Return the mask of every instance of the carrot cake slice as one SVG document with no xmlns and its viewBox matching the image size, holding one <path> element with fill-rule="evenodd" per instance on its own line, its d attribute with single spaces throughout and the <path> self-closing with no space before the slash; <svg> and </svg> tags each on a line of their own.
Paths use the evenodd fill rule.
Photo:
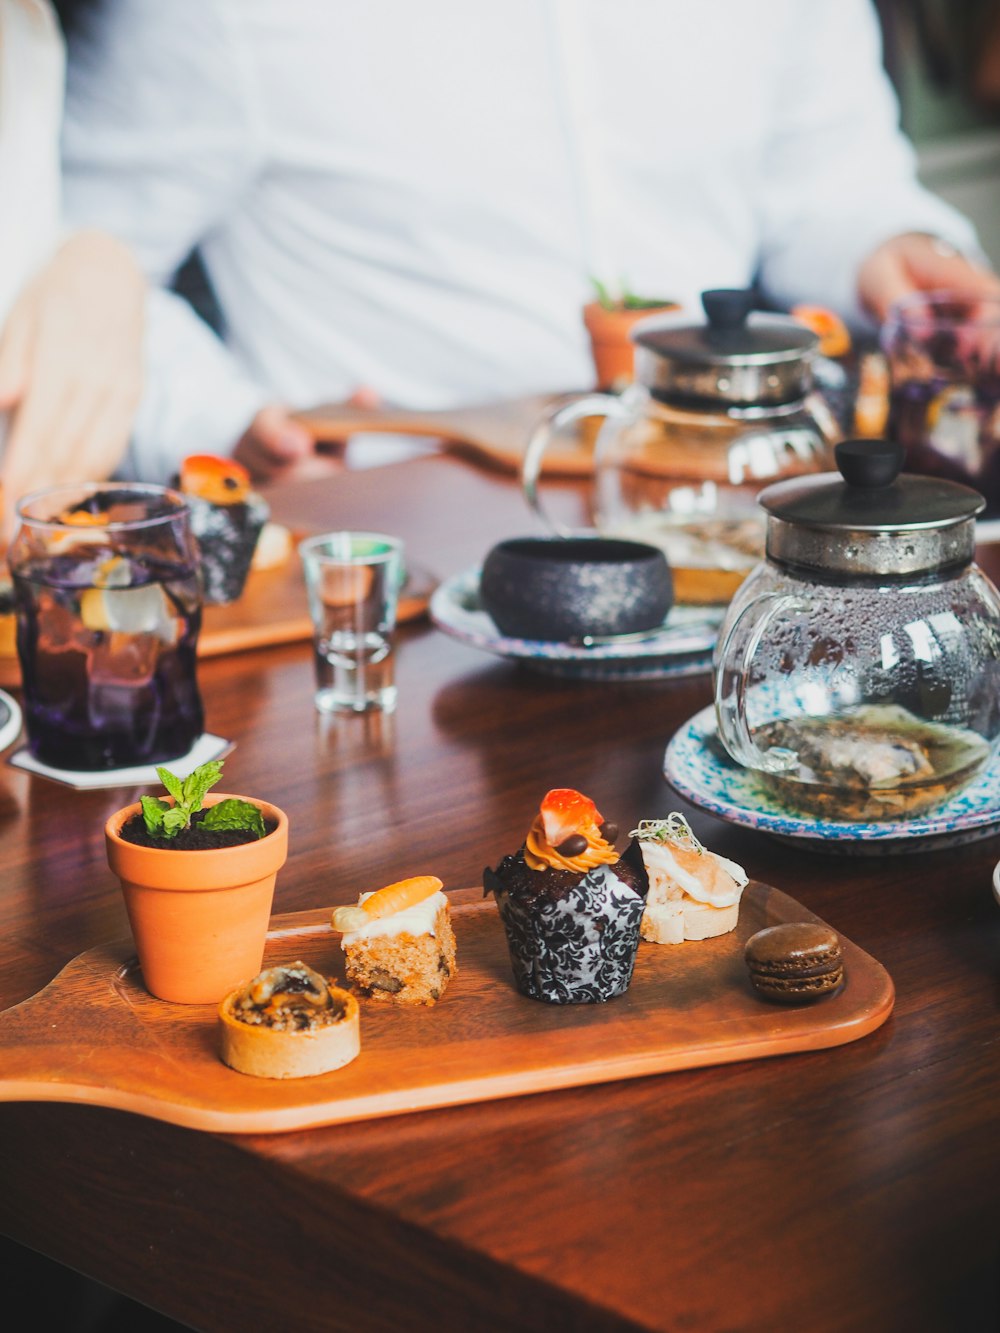
<svg viewBox="0 0 1000 1333">
<path fill-rule="evenodd" d="M 440 879 L 433 876 L 417 876 L 362 895 L 356 905 L 338 908 L 333 913 L 333 926 L 343 932 L 342 945 L 345 954 L 347 978 L 356 990 L 366 998 L 404 1005 L 434 1005 L 443 995 L 449 981 L 456 971 L 456 942 L 450 918 L 449 904 Z"/>
</svg>

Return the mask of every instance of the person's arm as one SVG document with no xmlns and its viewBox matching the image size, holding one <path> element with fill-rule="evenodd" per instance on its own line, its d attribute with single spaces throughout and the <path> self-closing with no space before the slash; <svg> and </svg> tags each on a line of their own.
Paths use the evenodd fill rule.
<svg viewBox="0 0 1000 1333">
<path fill-rule="evenodd" d="M 917 184 L 913 149 L 898 129 L 898 107 L 889 80 L 882 70 L 877 20 L 869 0 L 810 0 L 810 4 L 789 6 L 787 53 L 774 93 L 771 142 L 765 147 L 761 170 L 762 284 L 770 299 L 786 307 L 804 301 L 825 305 L 859 325 L 866 317 L 882 318 L 890 300 L 920 287 L 955 284 L 990 289 L 993 284 L 969 220 Z M 934 239 L 941 239 L 959 253 L 943 254 Z"/>
<path fill-rule="evenodd" d="M 269 398 L 183 299 L 164 289 L 179 265 L 209 230 L 224 226 L 258 171 L 259 148 L 254 120 L 254 95 L 235 35 L 229 29 L 226 7 L 199 0 L 174 0 L 168 5 L 152 5 L 143 0 L 106 0 L 89 17 L 71 46 L 63 143 L 65 211 L 72 224 L 107 228 L 130 248 L 155 289 L 148 302 L 144 362 L 145 389 L 122 472 L 151 479 L 168 480 L 185 453 L 230 453 Z M 311 442 L 292 422 L 288 431 L 293 453 L 306 453 Z"/>
<path fill-rule="evenodd" d="M 0 411 L 10 415 L 2 469 L 3 494 L 8 507 L 24 493 L 54 481 L 71 482 L 107 477 L 118 465 L 126 448 L 140 394 L 143 311 L 146 285 L 131 255 L 121 243 L 105 233 L 85 230 L 68 237 L 52 259 L 22 290 L 0 332 Z"/>
</svg>

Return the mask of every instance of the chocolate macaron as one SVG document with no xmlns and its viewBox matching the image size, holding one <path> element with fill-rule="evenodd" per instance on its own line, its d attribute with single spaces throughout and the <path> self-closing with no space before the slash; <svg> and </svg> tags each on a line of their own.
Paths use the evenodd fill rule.
<svg viewBox="0 0 1000 1333">
<path fill-rule="evenodd" d="M 745 947 L 745 957 L 753 986 L 759 995 L 770 1001 L 789 1004 L 810 1002 L 832 994 L 844 983 L 842 954 L 838 937 L 834 931 L 821 923 L 791 922 L 762 929 L 749 938 Z"/>
</svg>

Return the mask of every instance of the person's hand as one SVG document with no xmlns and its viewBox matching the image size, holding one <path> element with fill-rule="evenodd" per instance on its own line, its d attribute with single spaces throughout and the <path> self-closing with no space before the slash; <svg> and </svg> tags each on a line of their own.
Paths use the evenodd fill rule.
<svg viewBox="0 0 1000 1333">
<path fill-rule="evenodd" d="M 338 458 L 317 456 L 312 435 L 303 424 L 294 419 L 289 409 L 279 405 L 268 405 L 259 411 L 233 450 L 233 457 L 247 468 L 256 484 L 297 479 L 312 476 L 326 476 L 341 470 L 342 464 Z"/>
<path fill-rule="evenodd" d="M 5 502 L 9 507 L 25 492 L 48 483 L 106 479 L 124 455 L 141 390 L 145 280 L 127 248 L 108 234 L 83 230 L 70 237 L 18 297 L 0 334 L 0 409 L 11 416 L 2 469 Z"/>
<path fill-rule="evenodd" d="M 1000 278 L 990 270 L 973 263 L 947 243 L 925 233 L 908 233 L 897 236 L 882 244 L 861 265 L 858 275 L 858 296 L 863 307 L 878 321 L 884 320 L 892 303 L 917 291 L 949 290 L 972 300 L 1000 295 Z"/>
<path fill-rule="evenodd" d="M 259 484 L 276 481 L 298 480 L 325 477 L 343 470 L 343 450 L 336 447 L 337 442 L 323 442 L 323 452 L 318 452 L 314 434 L 286 408 L 278 405 L 270 405 L 261 409 L 233 451 L 233 456 L 249 470 L 254 481 Z M 370 389 L 362 386 L 346 401 L 352 407 L 373 408 L 378 407 L 379 397 Z"/>
</svg>

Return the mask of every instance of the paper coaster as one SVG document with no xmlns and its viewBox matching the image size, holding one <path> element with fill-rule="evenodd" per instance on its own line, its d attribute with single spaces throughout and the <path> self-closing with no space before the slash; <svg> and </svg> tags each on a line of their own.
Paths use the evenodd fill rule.
<svg viewBox="0 0 1000 1333">
<path fill-rule="evenodd" d="M 36 759 L 25 747 L 10 756 L 9 764 L 78 790 L 124 786 L 158 784 L 159 781 L 154 764 L 98 771 L 78 771 L 55 768 Z M 216 735 L 205 732 L 195 743 L 187 754 L 168 763 L 171 772 L 182 778 L 207 761 L 224 757 L 234 748 L 234 743 Z"/>
</svg>

